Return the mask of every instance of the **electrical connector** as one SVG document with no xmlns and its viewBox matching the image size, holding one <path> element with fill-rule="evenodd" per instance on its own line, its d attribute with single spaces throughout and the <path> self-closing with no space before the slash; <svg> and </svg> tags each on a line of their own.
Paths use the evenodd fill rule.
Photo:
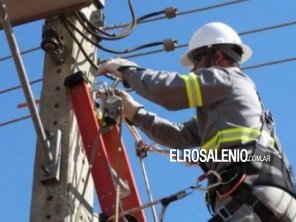
<svg viewBox="0 0 296 222">
<path fill-rule="evenodd" d="M 163 39 L 163 44 L 164 48 L 167 52 L 172 51 L 174 51 L 176 49 L 177 41 L 172 39 L 165 39 L 164 41 Z"/>
<path fill-rule="evenodd" d="M 169 7 L 165 9 L 165 15 L 168 19 L 175 18 L 177 15 L 177 8 L 173 7 Z"/>
</svg>

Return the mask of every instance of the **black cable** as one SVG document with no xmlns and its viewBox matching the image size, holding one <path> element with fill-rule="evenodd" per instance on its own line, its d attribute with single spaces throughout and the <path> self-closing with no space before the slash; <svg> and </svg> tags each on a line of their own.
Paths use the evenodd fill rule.
<svg viewBox="0 0 296 222">
<path fill-rule="evenodd" d="M 60 14 L 60 19 L 62 23 L 73 39 L 87 60 L 95 70 L 98 70 L 98 67 L 89 57 L 82 46 L 79 42 L 79 41 L 74 34 L 70 29 L 68 26 L 67 21 L 69 21 L 65 16 L 61 15 Z M 111 76 L 106 74 L 104 76 L 112 80 L 114 80 L 114 77 Z M 76 31 L 81 32 L 81 31 L 74 26 L 71 22 L 69 24 L 73 25 L 72 27 L 75 28 Z M 85 34 L 84 37 L 86 37 Z"/>
<path fill-rule="evenodd" d="M 134 54 L 125 56 L 122 58 L 128 59 L 132 58 L 137 57 L 148 55 L 154 54 L 162 52 L 167 52 L 167 50 L 165 49 L 157 49 L 159 50 L 154 50 L 141 53 Z M 188 44 L 182 44 L 175 47 L 175 49 L 177 49 L 182 48 L 188 46 Z"/>
<path fill-rule="evenodd" d="M 85 57 L 85 58 L 95 70 L 98 70 L 98 66 L 90 59 L 83 47 L 80 43 L 79 41 L 74 34 L 70 29 L 68 26 L 69 25 L 65 22 L 65 18 L 64 16 L 60 16 L 60 20 L 68 32 L 70 34 L 74 41 L 77 45 Z"/>
<path fill-rule="evenodd" d="M 166 11 L 164 10 L 160 10 L 162 11 L 153 12 L 137 18 L 137 23 L 140 23 L 149 18 L 157 16 L 163 14 L 165 14 Z"/>
<path fill-rule="evenodd" d="M 85 29 L 99 40 L 101 40 L 99 39 L 109 40 L 109 38 L 101 36 L 96 32 L 98 32 L 106 35 L 107 36 L 111 37 L 115 37 L 115 34 L 110 34 L 98 28 L 84 16 L 84 14 L 79 11 L 75 11 L 75 16 L 79 22 Z"/>
<path fill-rule="evenodd" d="M 109 49 L 104 47 L 101 45 L 97 45 L 98 48 L 104 51 L 115 54 L 124 54 L 133 52 L 146 48 L 153 47 L 161 45 L 163 45 L 163 42 L 151 42 L 153 43 L 149 43 L 134 47 L 134 48 L 122 50 L 123 51 Z"/>
<path fill-rule="evenodd" d="M 131 14 L 132 20 L 129 24 L 126 29 L 125 29 L 121 32 L 117 34 L 111 34 L 107 32 L 104 31 L 95 25 L 90 21 L 79 11 L 76 12 L 76 15 L 81 24 L 90 32 L 96 37 L 100 39 L 109 40 L 116 40 L 121 39 L 129 35 L 134 29 L 137 23 L 135 14 L 134 7 L 132 1 L 133 0 L 128 0 L 128 3 Z M 83 24 L 85 21 L 87 24 L 92 30 L 91 30 Z M 101 35 L 97 34 L 100 33 Z M 101 36 L 104 35 L 106 36 Z"/>
<path fill-rule="evenodd" d="M 27 116 L 22 116 L 22 117 L 11 120 L 4 122 L 0 123 L 0 127 L 1 127 L 15 123 L 19 122 L 23 120 L 31 118 L 31 115 L 25 115 Z"/>
<path fill-rule="evenodd" d="M 22 86 L 20 85 L 12 87 L 2 90 L 0 90 L 0 94 L 8 93 L 8 92 L 16 90 L 22 88 Z M 37 83 L 43 81 L 43 78 L 39 78 L 41 79 L 37 79 L 29 82 L 30 85 L 36 84 Z"/>
<path fill-rule="evenodd" d="M 66 22 L 76 31 L 88 41 L 95 46 L 100 49 L 107 52 L 117 54 L 124 54 L 129 53 L 140 50 L 145 48 L 152 47 L 160 45 L 163 45 L 163 42 L 157 41 L 159 42 L 154 42 L 145 44 L 138 46 L 135 47 L 130 49 L 126 49 L 121 51 L 117 50 L 109 49 L 99 44 L 87 36 L 71 22 L 68 18 L 64 17 L 63 18 L 65 22 Z"/>
</svg>

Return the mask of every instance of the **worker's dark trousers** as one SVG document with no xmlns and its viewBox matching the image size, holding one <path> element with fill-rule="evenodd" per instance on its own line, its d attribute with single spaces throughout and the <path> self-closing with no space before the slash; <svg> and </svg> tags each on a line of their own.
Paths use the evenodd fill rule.
<svg viewBox="0 0 296 222">
<path fill-rule="evenodd" d="M 280 189 L 275 187 L 265 186 L 255 186 L 253 189 L 253 194 L 259 199 L 268 207 L 269 207 L 274 214 L 279 218 L 281 222 L 296 222 L 296 200 L 291 195 Z M 247 206 L 244 204 L 237 210 L 231 219 L 227 220 L 227 222 L 261 222 L 260 218 Z M 216 210 L 223 206 L 230 201 L 231 197 L 221 199 L 216 201 Z M 261 221 L 264 222 L 266 221 Z"/>
</svg>

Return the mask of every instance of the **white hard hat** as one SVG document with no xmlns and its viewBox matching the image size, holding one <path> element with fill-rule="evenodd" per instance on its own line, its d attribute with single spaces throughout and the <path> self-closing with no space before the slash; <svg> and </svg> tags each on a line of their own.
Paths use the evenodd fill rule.
<svg viewBox="0 0 296 222">
<path fill-rule="evenodd" d="M 229 26 L 223 23 L 217 22 L 213 22 L 204 25 L 196 31 L 190 39 L 188 47 L 188 51 L 181 56 L 181 62 L 184 66 L 189 68 L 193 68 L 193 64 L 189 57 L 189 55 L 193 50 L 207 46 L 210 47 L 216 44 L 230 44 L 238 46 L 242 49 L 241 63 L 245 62 L 250 58 L 252 54 L 252 50 L 246 45 L 242 43 L 240 38 L 238 34 Z"/>
</svg>

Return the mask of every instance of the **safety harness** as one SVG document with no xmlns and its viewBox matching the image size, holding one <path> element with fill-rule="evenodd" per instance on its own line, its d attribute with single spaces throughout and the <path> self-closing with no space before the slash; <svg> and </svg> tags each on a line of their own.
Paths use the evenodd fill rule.
<svg viewBox="0 0 296 222">
<path fill-rule="evenodd" d="M 244 204 L 248 205 L 259 217 L 263 221 L 279 221 L 271 209 L 267 208 L 264 203 L 252 194 L 252 187 L 255 185 L 264 185 L 277 187 L 287 192 L 296 198 L 292 175 L 293 175 L 291 167 L 284 154 L 275 134 L 273 119 L 269 111 L 263 111 L 261 120 L 262 122 L 261 135 L 257 140 L 239 147 L 246 149 L 251 152 L 252 155 L 270 155 L 270 161 L 262 162 L 257 162 L 235 163 L 219 172 L 222 179 L 222 185 L 209 191 L 207 197 L 207 201 L 210 205 L 211 212 L 214 212 L 215 206 L 215 201 L 218 194 L 220 197 L 232 196 L 232 198 L 228 204 L 216 211 L 213 217 L 209 222 L 221 222 L 226 221 L 231 218 L 236 211 Z M 271 135 L 276 141 L 275 147 L 276 149 L 269 147 L 267 141 Z M 201 163 L 202 169 L 206 172 L 209 170 L 205 164 L 206 163 Z M 215 178 L 209 179 L 209 183 L 215 183 Z"/>
<path fill-rule="evenodd" d="M 259 138 L 256 140 L 244 145 L 240 145 L 240 147 L 248 150 L 250 154 L 259 156 L 270 155 L 270 161 L 260 162 L 235 163 L 219 172 L 222 179 L 222 185 L 214 189 L 208 191 L 207 198 L 208 207 L 210 211 L 215 212 L 215 204 L 216 196 L 219 195 L 221 199 L 227 196 L 232 196 L 232 200 L 223 207 L 216 211 L 213 217 L 209 222 L 218 222 L 226 221 L 232 217 L 235 212 L 239 209 L 241 205 L 246 204 L 260 217 L 261 221 L 279 221 L 272 211 L 263 204 L 257 197 L 252 194 L 252 187 L 255 185 L 264 185 L 277 187 L 287 192 L 296 198 L 294 181 L 293 178 L 292 168 L 284 154 L 277 138 L 274 127 L 274 122 L 271 113 L 264 108 L 264 107 L 261 99 L 257 91 L 258 98 L 261 104 L 262 110 L 261 120 L 262 124 L 261 132 Z M 211 66 L 213 57 L 213 52 L 216 50 L 212 47 L 207 47 L 205 50 L 206 59 L 205 66 L 207 68 Z M 223 47 L 223 44 L 221 50 L 237 62 L 239 61 L 234 54 L 228 53 L 232 50 L 227 46 Z M 268 143 L 270 137 L 274 138 L 276 142 L 274 148 L 270 147 Z M 209 170 L 205 163 L 201 161 L 200 165 L 204 172 L 208 172 Z M 209 177 L 209 184 L 214 184 L 216 182 L 214 177 Z"/>
</svg>

